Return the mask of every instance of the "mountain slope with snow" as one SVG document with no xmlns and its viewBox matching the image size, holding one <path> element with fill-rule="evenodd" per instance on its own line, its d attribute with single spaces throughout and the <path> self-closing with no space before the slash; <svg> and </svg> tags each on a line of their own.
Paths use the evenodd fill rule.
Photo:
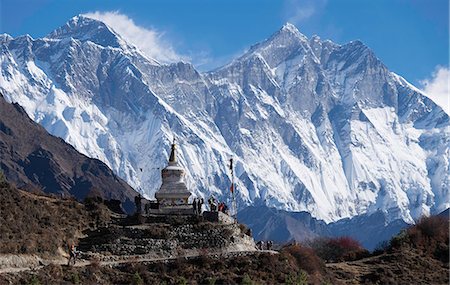
<svg viewBox="0 0 450 285">
<path fill-rule="evenodd" d="M 232 155 L 236 162 L 238 205 L 266 205 L 293 211 L 308 211 L 315 217 L 328 222 L 381 210 L 392 220 L 400 218 L 410 223 L 424 214 L 441 211 L 449 207 L 449 117 L 444 111 L 401 77 L 389 71 L 367 46 L 357 40 L 341 46 L 314 36 L 309 40 L 289 23 L 273 35 L 227 65 L 202 75 L 189 63 L 161 64 L 147 57 L 103 23 L 83 16 L 78 16 L 44 38 L 0 36 L 2 71 L 0 77 L 0 89 L 8 100 L 21 104 L 32 119 L 41 124 L 51 133 L 62 138 L 86 155 L 102 160 L 131 185 L 151 198 L 160 185 L 160 168 L 165 166 L 170 141 L 175 135 L 180 146 L 181 163 L 186 167 L 188 187 L 197 195 L 208 197 L 212 194 L 229 200 L 229 176 L 227 162 Z"/>
</svg>

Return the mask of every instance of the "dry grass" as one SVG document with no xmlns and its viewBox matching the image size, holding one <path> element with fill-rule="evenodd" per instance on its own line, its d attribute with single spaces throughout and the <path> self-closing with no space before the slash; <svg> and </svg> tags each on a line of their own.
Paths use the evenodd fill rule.
<svg viewBox="0 0 450 285">
<path fill-rule="evenodd" d="M 18 275 L 11 274 L 0 277 L 0 281 L 27 284 L 34 279 L 38 280 L 41 284 L 58 284 L 69 282 L 75 278 L 81 284 L 186 284 L 230 284 L 302 284 L 295 281 L 307 279 L 310 284 L 321 284 L 328 281 L 334 281 L 327 277 L 307 275 L 298 265 L 295 258 L 286 253 L 276 255 L 264 253 L 256 253 L 255 255 L 226 258 L 221 257 L 215 258 L 202 256 L 197 258 L 187 260 L 182 258 L 169 262 L 149 263 L 129 263 L 114 267 L 95 267 L 89 266 L 80 268 L 61 266 L 56 270 L 47 266 L 34 274 L 25 272 Z"/>
<path fill-rule="evenodd" d="M 346 283 L 357 284 L 449 284 L 449 220 L 445 218 L 437 216 L 430 216 L 432 217 L 423 218 L 415 225 L 403 231 L 392 239 L 386 247 L 379 249 L 377 253 L 373 256 L 352 262 L 345 262 L 330 264 L 327 265 L 329 270 L 333 273 L 336 280 Z"/>
<path fill-rule="evenodd" d="M 59 246 L 65 250 L 69 242 L 76 242 L 77 238 L 81 235 L 82 231 L 90 226 L 95 226 L 96 221 L 101 219 L 98 215 L 100 211 L 87 211 L 85 206 L 71 199 L 64 200 L 55 198 L 48 196 L 42 196 L 33 194 L 12 188 L 5 182 L 0 184 L 1 197 L 0 202 L 0 253 L 33 254 L 38 254 L 42 256 L 46 256 L 57 255 Z"/>
</svg>

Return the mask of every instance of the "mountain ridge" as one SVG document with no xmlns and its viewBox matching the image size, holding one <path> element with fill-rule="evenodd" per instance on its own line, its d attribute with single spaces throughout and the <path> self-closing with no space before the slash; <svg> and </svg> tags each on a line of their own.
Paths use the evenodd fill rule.
<svg viewBox="0 0 450 285">
<path fill-rule="evenodd" d="M 84 42 L 45 39 L 15 43 L 15 39 L 4 37 L 0 62 L 5 67 L 0 78 L 0 87 L 9 101 L 20 102 L 31 116 L 53 134 L 62 137 L 86 155 L 99 158 L 139 191 L 151 197 L 159 186 L 160 178 L 157 169 L 165 165 L 168 147 L 174 136 L 178 138 L 181 152 L 180 162 L 186 167 L 188 184 L 196 196 L 208 197 L 214 195 L 223 200 L 231 199 L 228 191 L 230 179 L 226 160 L 235 157 L 239 205 L 265 205 L 292 211 L 308 211 L 315 217 L 328 222 L 381 210 L 392 220 L 400 218 L 410 223 L 424 214 L 429 214 L 448 207 L 448 171 L 449 119 L 443 110 L 401 78 L 388 70 L 369 48 L 359 41 L 341 45 L 315 38 L 307 39 L 292 25 L 287 25 L 271 37 L 254 46 L 242 56 L 211 72 L 199 73 L 190 63 L 157 64 L 136 52 L 93 45 L 88 39 Z M 17 54 L 18 48 L 25 51 L 25 58 Z M 58 54 L 59 60 L 51 59 Z"/>
</svg>

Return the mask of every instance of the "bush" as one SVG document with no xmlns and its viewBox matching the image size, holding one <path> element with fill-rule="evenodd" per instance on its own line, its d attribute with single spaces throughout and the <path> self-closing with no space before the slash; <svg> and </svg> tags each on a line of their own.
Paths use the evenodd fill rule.
<svg viewBox="0 0 450 285">
<path fill-rule="evenodd" d="M 403 231 L 399 234 L 391 239 L 390 243 L 389 250 L 399 250 L 407 247 L 411 247 L 419 250 L 447 264 L 449 260 L 449 221 L 445 217 L 437 216 L 431 216 L 429 217 L 424 217 L 419 220 L 417 224 Z"/>
<path fill-rule="evenodd" d="M 254 283 L 251 278 L 250 278 L 248 274 L 244 274 L 244 276 L 243 276 L 241 284 L 244 285 L 253 285 Z"/>
<path fill-rule="evenodd" d="M 285 281 L 286 285 L 307 285 L 308 283 L 308 275 L 305 271 L 301 270 L 298 274 L 294 274 L 294 273 L 289 274 Z"/>
<path fill-rule="evenodd" d="M 41 284 L 37 276 L 32 276 L 32 277 L 29 283 L 27 284 L 32 285 L 39 285 Z"/>
<path fill-rule="evenodd" d="M 402 231 L 391 239 L 390 242 L 389 248 L 390 250 L 402 248 L 410 244 L 409 237 L 406 230 L 402 230 Z"/>
<path fill-rule="evenodd" d="M 208 285 L 215 285 L 217 280 L 217 278 L 215 277 L 210 277 L 208 278 L 207 279 Z"/>
<path fill-rule="evenodd" d="M 306 247 L 298 245 L 292 245 L 286 247 L 282 249 L 282 253 L 292 256 L 295 260 L 299 268 L 304 270 L 310 274 L 321 273 L 325 272 L 325 266 L 323 262 L 316 254 L 312 248 Z"/>
<path fill-rule="evenodd" d="M 141 277 L 138 272 L 135 272 L 133 276 L 132 283 L 134 285 L 140 285 L 144 284 L 144 283 Z"/>
<path fill-rule="evenodd" d="M 180 277 L 177 284 L 180 285 L 186 285 L 187 283 L 187 282 L 186 278 L 182 277 Z"/>
<path fill-rule="evenodd" d="M 337 238 L 321 238 L 314 240 L 311 244 L 311 246 L 319 257 L 328 262 L 333 262 L 350 261 L 369 256 L 369 252 L 361 246 L 359 242 L 350 237 L 339 237 Z"/>
<path fill-rule="evenodd" d="M 81 282 L 80 278 L 78 274 L 79 273 L 74 273 L 72 274 L 70 279 L 73 284 L 80 284 Z"/>
<path fill-rule="evenodd" d="M 411 238 L 414 245 L 419 246 L 428 246 L 430 242 L 437 243 L 448 242 L 449 234 L 449 226 L 448 221 L 446 218 L 438 216 L 422 217 L 418 223 L 414 226 L 408 229 L 408 234 Z"/>
</svg>

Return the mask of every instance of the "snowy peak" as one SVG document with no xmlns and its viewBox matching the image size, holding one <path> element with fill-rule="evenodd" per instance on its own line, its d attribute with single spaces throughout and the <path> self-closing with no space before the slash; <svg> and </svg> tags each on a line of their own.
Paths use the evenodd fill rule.
<svg viewBox="0 0 450 285">
<path fill-rule="evenodd" d="M 306 39 L 306 36 L 305 36 L 298 30 L 296 26 L 288 22 L 282 26 L 282 28 L 275 34 L 290 34 L 301 39 Z"/>
<path fill-rule="evenodd" d="M 249 51 L 240 58 L 241 61 L 249 58 L 258 57 L 262 57 L 272 69 L 284 61 L 288 60 L 300 53 L 305 53 L 309 48 L 307 37 L 300 33 L 298 29 L 293 25 L 287 22 L 283 27 L 267 39 L 264 41 L 251 47 Z"/>
<path fill-rule="evenodd" d="M 101 46 L 106 47 L 113 47 L 118 48 L 123 47 L 126 45 L 119 35 L 112 30 L 109 26 L 102 22 L 82 15 L 78 15 L 69 20 L 66 24 L 60 27 L 49 34 L 45 38 L 52 39 L 66 39 L 71 38 L 79 40 L 82 42 L 89 41 L 93 42 Z"/>
<path fill-rule="evenodd" d="M 420 216 L 449 206 L 448 182 L 448 116 L 444 116 L 442 110 L 403 80 L 389 71 L 367 46 L 358 41 L 342 45 L 315 37 L 308 39 L 289 23 L 230 64 L 206 74 L 201 74 L 189 63 L 156 64 L 141 54 L 104 23 L 78 15 L 44 39 L 2 37 L 0 89 L 8 100 L 20 103 L 30 116 L 53 134 L 63 138 L 85 154 L 103 161 L 142 193 L 152 197 L 161 182 L 158 168 L 166 164 L 165 152 L 173 135 L 179 138 L 182 164 L 186 166 L 188 186 L 197 196 L 208 197 L 212 195 L 226 201 L 230 181 L 226 163 L 230 156 L 236 157 L 236 174 L 239 206 L 264 204 L 287 210 L 307 211 L 315 217 L 329 221 L 382 210 L 393 219 L 400 218 L 410 222 Z"/>
<path fill-rule="evenodd" d="M 13 39 L 11 36 L 5 33 L 1 34 L 0 35 L 0 44 L 2 44 L 9 41 Z"/>
</svg>

